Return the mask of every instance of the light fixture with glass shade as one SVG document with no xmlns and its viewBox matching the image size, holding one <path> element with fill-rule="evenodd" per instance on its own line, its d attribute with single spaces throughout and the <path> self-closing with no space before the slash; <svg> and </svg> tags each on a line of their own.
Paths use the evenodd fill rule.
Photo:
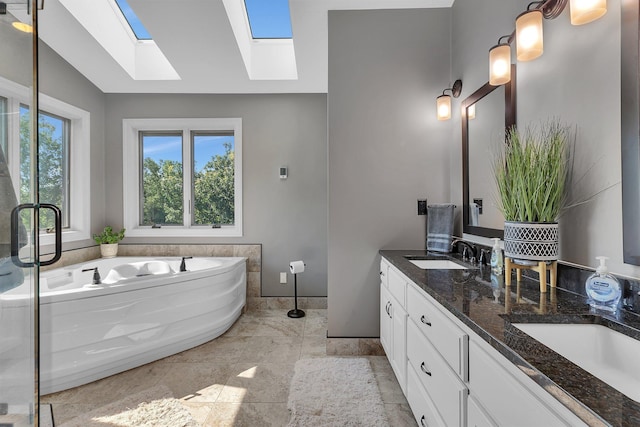
<svg viewBox="0 0 640 427">
<path fill-rule="evenodd" d="M 454 83 L 452 87 L 447 89 L 443 90 L 442 95 L 437 97 L 437 119 L 441 121 L 448 120 L 451 118 L 451 97 L 457 98 L 460 95 L 462 87 L 462 81 L 458 79 Z M 444 94 L 447 90 L 451 91 L 451 95 Z"/>
<path fill-rule="evenodd" d="M 533 2 L 528 5 L 527 10 L 519 15 L 516 20 L 516 48 L 518 61 L 530 61 L 542 55 L 543 51 L 543 15 L 542 10 L 538 9 L 529 10 L 529 7 L 534 4 L 539 4 L 542 2 Z"/>
<path fill-rule="evenodd" d="M 607 0 L 570 0 L 570 16 L 571 24 L 576 25 L 582 25 L 593 21 L 603 16 L 607 11 Z"/>
<path fill-rule="evenodd" d="M 512 35 L 508 35 L 498 38 L 498 44 L 492 47 L 489 52 L 489 63 L 490 69 L 489 76 L 489 83 L 494 86 L 497 86 L 505 84 L 509 82 L 511 78 L 511 48 L 510 43 L 512 39 Z M 501 42 L 505 37 L 509 39 L 505 42 Z"/>
</svg>

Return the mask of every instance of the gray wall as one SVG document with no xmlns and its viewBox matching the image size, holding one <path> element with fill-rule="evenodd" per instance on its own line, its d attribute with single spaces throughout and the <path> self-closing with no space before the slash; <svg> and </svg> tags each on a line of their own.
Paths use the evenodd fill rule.
<svg viewBox="0 0 640 427">
<path fill-rule="evenodd" d="M 573 188 L 576 199 L 585 199 L 604 188 L 611 187 L 587 203 L 569 210 L 560 220 L 560 258 L 565 261 L 590 266 L 596 266 L 595 256 L 602 255 L 610 257 L 609 265 L 612 272 L 635 277 L 640 277 L 640 267 L 623 264 L 621 191 L 620 56 L 620 0 L 610 0 L 607 14 L 597 21 L 581 26 L 571 26 L 568 8 L 557 19 L 544 21 L 544 54 L 534 61 L 518 63 L 517 93 L 518 103 L 518 125 L 522 126 L 551 117 L 557 117 L 577 130 L 575 159 L 578 176 L 592 167 L 581 182 Z M 453 7 L 453 26 L 452 75 L 463 78 L 465 85 L 460 101 L 488 79 L 488 51 L 501 35 L 508 34 L 513 30 L 515 17 L 526 8 L 528 1 L 492 0 L 456 0 Z M 460 166 L 452 162 L 451 177 L 453 198 L 461 201 Z M 460 157 L 460 131 L 457 124 L 453 131 L 452 158 Z"/>
<path fill-rule="evenodd" d="M 429 203 L 448 202 L 450 196 L 449 173 L 451 125 L 436 120 L 435 99 L 450 83 L 450 9 L 426 9 L 422 10 L 356 11 L 329 11 L 328 148 L 329 152 L 328 307 L 328 336 L 333 337 L 379 337 L 379 249 L 419 249 L 425 246 L 425 217 L 417 216 L 417 198 L 428 198 Z"/>
<path fill-rule="evenodd" d="M 106 206 L 110 206 L 106 214 L 107 224 L 122 225 L 122 118 L 218 117 L 241 117 L 243 121 L 243 220 L 244 237 L 239 238 L 126 238 L 124 243 L 262 243 L 262 296 L 293 296 L 293 279 L 290 275 L 288 285 L 279 285 L 279 272 L 289 272 L 289 261 L 302 259 L 307 263 L 307 269 L 298 279 L 298 291 L 301 296 L 326 296 L 327 270 L 327 213 L 326 94 L 258 95 L 241 95 L 107 94 L 106 137 L 108 149 L 105 154 L 106 172 Z M 279 180 L 279 166 L 289 166 L 288 180 Z"/>
<path fill-rule="evenodd" d="M 39 86 L 40 92 L 89 112 L 91 124 L 90 140 L 81 143 L 91 144 L 91 193 L 84 197 L 91 208 L 91 231 L 95 232 L 103 227 L 104 219 L 104 130 L 105 96 L 100 90 L 45 44 L 40 41 L 39 48 Z M 12 29 L 9 24 L 0 25 L 0 57 L 0 75 L 19 84 L 31 87 L 32 65 L 30 59 L 24 52 L 31 51 L 31 36 Z M 62 245 L 65 250 L 93 245 L 94 241 L 89 239 Z M 42 247 L 42 253 L 52 252 L 53 247 Z"/>
</svg>

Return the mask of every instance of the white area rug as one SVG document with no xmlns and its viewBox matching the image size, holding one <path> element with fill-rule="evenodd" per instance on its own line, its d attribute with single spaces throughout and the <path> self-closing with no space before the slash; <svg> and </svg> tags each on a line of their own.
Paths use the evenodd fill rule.
<svg viewBox="0 0 640 427">
<path fill-rule="evenodd" d="M 350 426 L 385 427 L 389 426 L 381 396 L 369 361 L 363 358 L 313 358 L 297 360 L 296 365 L 289 392 L 288 407 L 292 414 L 288 426 L 293 427 Z"/>
<path fill-rule="evenodd" d="M 188 411 L 178 400 L 174 399 L 170 391 L 166 386 L 160 385 L 129 396 L 120 400 L 101 407 L 84 414 L 60 425 L 60 427 L 193 427 L 198 426 Z"/>
</svg>

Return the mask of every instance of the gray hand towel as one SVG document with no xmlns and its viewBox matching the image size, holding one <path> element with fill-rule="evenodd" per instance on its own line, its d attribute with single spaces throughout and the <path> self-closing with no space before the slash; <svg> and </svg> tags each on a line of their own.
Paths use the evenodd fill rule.
<svg viewBox="0 0 640 427">
<path fill-rule="evenodd" d="M 450 246 L 453 233 L 454 221 L 454 213 L 455 205 L 451 204 L 437 204 L 427 206 L 427 226 L 426 247 L 428 251 L 449 253 L 451 251 Z"/>
</svg>

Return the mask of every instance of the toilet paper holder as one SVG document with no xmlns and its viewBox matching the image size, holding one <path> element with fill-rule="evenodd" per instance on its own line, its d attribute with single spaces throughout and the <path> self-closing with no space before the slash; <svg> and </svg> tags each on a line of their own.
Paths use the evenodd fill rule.
<svg viewBox="0 0 640 427">
<path fill-rule="evenodd" d="M 295 308 L 287 313 L 287 316 L 291 318 L 300 318 L 305 316 L 305 312 L 298 309 L 297 300 L 297 274 L 304 272 L 306 264 L 301 260 L 297 261 L 290 261 L 290 271 L 294 276 L 294 300 Z"/>
</svg>

